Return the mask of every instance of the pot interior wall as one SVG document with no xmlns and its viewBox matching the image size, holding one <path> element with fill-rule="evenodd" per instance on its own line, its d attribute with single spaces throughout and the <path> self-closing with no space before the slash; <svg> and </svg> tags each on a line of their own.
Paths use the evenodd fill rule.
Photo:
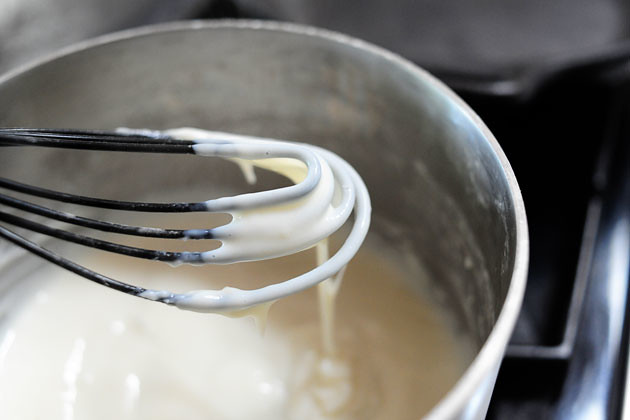
<svg viewBox="0 0 630 420">
<path fill-rule="evenodd" d="M 120 126 L 162 128 L 189 126 L 296 140 L 322 145 L 345 157 L 363 177 L 371 193 L 374 210 L 373 231 L 385 239 L 388 246 L 413 252 L 427 273 L 434 296 L 454 312 L 461 328 L 471 334 L 479 347 L 484 343 L 499 313 L 512 275 L 516 237 L 513 205 L 504 172 L 478 123 L 462 112 L 461 105 L 428 78 L 419 78 L 415 69 L 384 56 L 344 43 L 282 31 L 221 28 L 194 30 L 176 30 L 113 42 L 58 58 L 0 84 L 0 126 L 100 128 L 106 129 Z M 167 191 L 181 185 L 199 186 L 244 184 L 238 171 L 230 164 L 178 156 L 99 155 L 87 152 L 82 159 L 70 158 L 67 152 L 40 150 L 28 151 L 6 148 L 0 155 L 3 176 L 52 187 L 63 178 L 63 190 L 99 191 L 101 195 L 135 200 L 151 191 Z"/>
</svg>

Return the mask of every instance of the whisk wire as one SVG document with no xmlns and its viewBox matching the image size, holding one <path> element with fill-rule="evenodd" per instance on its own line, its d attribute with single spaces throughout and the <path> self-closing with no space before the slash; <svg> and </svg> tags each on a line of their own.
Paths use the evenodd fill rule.
<svg viewBox="0 0 630 420">
<path fill-rule="evenodd" d="M 58 266 L 68 270 L 98 284 L 135 296 L 139 296 L 148 289 L 125 283 L 100 274 L 60 256 L 41 246 L 6 228 L 0 225 L 0 236 L 9 241 L 38 256 Z"/>
<path fill-rule="evenodd" d="M 0 129 L 0 144 L 7 146 L 25 146 L 58 147 L 70 149 L 127 152 L 160 153 L 194 154 L 193 141 L 175 139 L 164 137 L 154 137 L 135 134 L 114 133 L 98 131 L 62 130 L 5 129 Z"/>
<path fill-rule="evenodd" d="M 150 227 L 133 226 L 88 218 L 59 211 L 42 206 L 12 197 L 4 194 L 0 194 L 0 203 L 11 207 L 20 210 L 78 226 L 94 229 L 105 232 L 115 233 L 136 236 L 167 239 L 212 239 L 213 235 L 210 229 L 201 229 L 195 230 L 196 235 L 192 236 L 189 230 L 171 229 L 166 229 Z"/>
<path fill-rule="evenodd" d="M 111 242 L 75 233 L 65 230 L 55 228 L 16 216 L 12 214 L 0 211 L 0 221 L 39 233 L 85 246 L 124 255 L 146 259 L 167 262 L 185 261 L 191 263 L 199 263 L 203 261 L 200 252 L 176 252 L 139 248 Z"/>
<path fill-rule="evenodd" d="M 6 189 L 30 195 L 66 203 L 92 207 L 104 208 L 114 210 L 120 210 L 142 212 L 176 213 L 185 212 L 197 212 L 206 211 L 207 207 L 205 202 L 181 203 L 183 202 L 169 203 L 134 202 L 104 199 L 92 197 L 77 195 L 56 191 L 21 183 L 5 178 L 0 178 L 0 187 Z"/>
<path fill-rule="evenodd" d="M 51 251 L 0 224 L 0 236 L 53 263 L 99 284 L 139 297 L 198 311 L 241 309 L 292 294 L 318 283 L 334 275 L 352 258 L 365 238 L 369 224 L 371 207 L 366 187 L 356 171 L 345 161 L 331 152 L 305 144 L 226 133 L 189 129 L 177 129 L 166 132 L 126 129 L 115 131 L 0 128 L 0 147 L 45 147 L 99 151 L 190 154 L 228 159 L 276 171 L 294 181 L 295 185 L 272 190 L 186 203 L 152 203 L 113 200 L 72 194 L 30 185 L 0 177 L 0 188 L 22 194 L 75 205 L 128 211 L 172 213 L 203 212 L 233 214 L 232 222 L 212 229 L 190 229 L 184 230 L 134 226 L 93 219 L 56 210 L 42 204 L 0 193 L 0 204 L 18 212 L 0 211 L 0 222 L 77 244 L 129 256 L 173 263 L 216 264 L 266 259 L 295 253 L 314 245 L 338 230 L 355 209 L 355 222 L 342 247 L 327 261 L 315 268 L 294 278 L 253 290 L 227 289 L 179 293 L 148 289 L 128 284 L 97 273 Z M 29 213 L 69 224 L 112 233 L 168 239 L 218 239 L 221 243 L 220 248 L 202 252 L 177 252 L 134 247 L 54 227 L 26 218 Z"/>
</svg>

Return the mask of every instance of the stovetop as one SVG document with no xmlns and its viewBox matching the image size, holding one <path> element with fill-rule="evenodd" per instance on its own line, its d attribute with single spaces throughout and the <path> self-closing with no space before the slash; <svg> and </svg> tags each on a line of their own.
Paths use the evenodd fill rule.
<svg viewBox="0 0 630 420">
<path fill-rule="evenodd" d="M 492 419 L 606 419 L 619 418 L 622 409 L 627 355 L 627 301 L 630 250 L 630 58 L 627 63 L 597 74 L 567 74 L 543 95 L 534 101 L 497 111 L 496 104 L 481 103 L 474 107 L 479 98 L 466 98 L 496 134 L 513 166 L 523 192 L 531 233 L 531 261 L 524 306 L 499 374 L 488 417 Z"/>
<path fill-rule="evenodd" d="M 399 51 L 444 79 L 476 110 L 498 139 L 514 169 L 524 196 L 530 229 L 531 249 L 529 277 L 523 309 L 500 371 L 488 415 L 489 419 L 618 419 L 623 409 L 628 345 L 627 306 L 630 248 L 630 55 L 608 66 L 578 66 L 562 73 L 523 95 L 514 95 L 523 77 L 486 82 L 493 89 L 473 89 L 448 69 L 449 60 L 458 63 L 458 73 L 467 68 L 452 51 L 430 50 L 432 59 L 426 62 L 409 35 L 418 32 L 408 21 L 392 28 L 409 28 L 397 37 L 383 37 L 385 46 L 396 51 L 395 39 L 405 39 Z M 353 25 L 350 18 L 318 21 L 323 16 L 349 12 L 327 0 L 325 13 L 303 8 L 313 3 L 305 0 L 288 2 L 290 9 L 281 8 L 287 1 L 203 0 L 135 2 L 132 8 L 119 0 L 116 14 L 105 13 L 100 1 L 53 0 L 45 9 L 32 0 L 23 0 L 0 12 L 0 43 L 0 71 L 6 70 L 42 53 L 91 36 L 148 23 L 187 18 L 271 18 L 326 25 L 346 33 L 378 41 L 388 26 Z M 473 62 L 475 83 L 507 68 L 507 79 L 524 70 L 523 55 L 511 54 L 521 60 L 500 62 L 487 54 Z M 588 26 L 588 30 L 597 32 L 599 43 L 630 32 L 599 31 L 607 25 L 597 20 L 598 27 Z M 426 13 L 446 13 L 447 9 L 427 0 L 418 3 Z M 59 10 L 72 6 L 75 13 L 74 27 L 63 24 L 66 15 Z M 508 50 L 520 40 L 511 38 L 499 46 Z M 443 50 L 458 40 L 437 41 Z M 495 66 L 484 74 L 483 59 Z M 528 45 L 529 58 L 541 56 Z M 543 49 L 547 54 L 560 44 Z M 615 1 L 607 1 L 607 6 L 618 6 Z M 600 9 L 596 19 L 604 18 Z M 488 16 L 477 13 L 483 21 Z"/>
</svg>

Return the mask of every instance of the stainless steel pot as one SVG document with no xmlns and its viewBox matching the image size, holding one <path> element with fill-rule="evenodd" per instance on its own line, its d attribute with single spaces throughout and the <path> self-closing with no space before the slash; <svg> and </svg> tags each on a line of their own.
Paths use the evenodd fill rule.
<svg viewBox="0 0 630 420">
<path fill-rule="evenodd" d="M 455 94 L 427 73 L 396 55 L 349 37 L 306 27 L 283 24 L 240 21 L 236 22 L 189 22 L 156 26 L 115 34 L 81 44 L 0 78 L 0 126 L 113 128 L 119 126 L 162 128 L 192 126 L 306 141 L 332 149 L 350 161 L 364 178 L 371 193 L 374 210 L 372 230 L 384 238 L 390 246 L 411 249 L 429 274 L 433 291 L 457 318 L 460 330 L 471 337 L 479 352 L 463 376 L 427 417 L 432 418 L 483 418 L 503 353 L 518 314 L 525 286 L 528 245 L 526 219 L 522 199 L 514 175 L 496 140 L 480 120 Z M 137 196 L 143 188 L 160 189 L 189 180 L 198 182 L 197 169 L 168 159 L 159 164 L 177 179 L 156 183 L 133 164 L 117 163 L 117 178 L 104 181 L 100 162 L 88 160 L 60 165 L 50 151 L 40 151 L 37 164 L 27 163 L 18 154 L 2 160 L 2 171 L 42 180 L 49 171 L 81 173 L 76 182 L 102 191 Z M 134 176 L 136 189 L 122 181 Z"/>
</svg>

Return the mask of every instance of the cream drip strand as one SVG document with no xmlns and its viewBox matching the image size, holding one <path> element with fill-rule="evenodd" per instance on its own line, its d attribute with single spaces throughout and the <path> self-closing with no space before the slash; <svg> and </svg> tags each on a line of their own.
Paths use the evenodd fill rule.
<svg viewBox="0 0 630 420">
<path fill-rule="evenodd" d="M 202 263 L 222 264 L 274 258 L 295 253 L 314 246 L 334 233 L 346 222 L 354 209 L 354 224 L 346 240 L 337 253 L 310 271 L 291 279 L 255 290 L 245 290 L 228 287 L 221 290 L 202 290 L 179 293 L 157 290 L 147 290 L 139 296 L 152 300 L 159 300 L 184 309 L 202 312 L 222 312 L 239 310 L 275 300 L 311 287 L 333 276 L 345 267 L 359 249 L 368 231 L 371 213 L 371 203 L 365 184 L 356 171 L 344 160 L 332 152 L 316 146 L 300 143 L 189 128 L 180 128 L 163 132 L 170 137 L 196 142 L 193 148 L 197 155 L 222 157 L 233 161 L 243 168 L 249 182 L 256 179 L 252 171 L 246 169 L 251 165 L 273 171 L 289 178 L 296 185 L 267 191 L 239 195 L 206 201 L 207 211 L 230 213 L 233 221 L 212 230 L 213 237 L 223 243 L 218 249 L 202 253 Z"/>
<path fill-rule="evenodd" d="M 326 279 L 317 285 L 318 291 L 318 299 L 321 329 L 322 345 L 323 354 L 327 357 L 331 357 L 335 356 L 336 350 L 334 334 L 335 302 L 344 276 L 346 265 L 334 277 Z M 316 253 L 318 264 L 319 265 L 326 261 L 329 255 L 328 240 L 324 239 L 316 245 Z"/>
</svg>

